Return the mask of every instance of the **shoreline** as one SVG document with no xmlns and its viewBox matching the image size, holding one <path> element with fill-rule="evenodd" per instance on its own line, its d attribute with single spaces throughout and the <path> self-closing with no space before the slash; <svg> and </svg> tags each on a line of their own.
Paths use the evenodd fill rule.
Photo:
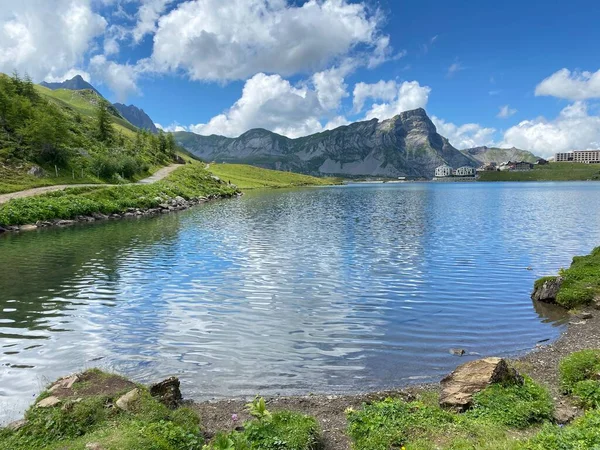
<svg viewBox="0 0 600 450">
<path fill-rule="evenodd" d="M 285 409 L 314 415 L 322 427 L 323 450 L 346 450 L 350 448 L 350 441 L 346 432 L 346 408 L 358 409 L 362 404 L 385 399 L 390 396 L 410 399 L 423 392 L 440 392 L 440 383 L 438 382 L 406 384 L 379 391 L 330 395 L 326 394 L 265 396 L 268 408 L 277 411 Z M 547 344 L 540 344 L 517 358 L 504 358 L 513 363 L 520 373 L 528 375 L 536 381 L 548 388 L 555 403 L 557 410 L 574 409 L 572 402 L 560 390 L 558 376 L 558 364 L 562 358 L 578 350 L 600 348 L 600 310 L 596 310 L 590 305 L 577 314 L 573 314 L 564 330 L 556 340 Z M 235 397 L 233 398 L 198 401 L 187 399 L 189 405 L 197 411 L 203 419 L 204 432 L 208 435 L 224 429 L 231 423 L 231 414 L 238 414 L 242 422 L 250 418 L 243 409 L 250 397 Z M 457 357 L 457 367 L 467 361 Z M 588 319 L 581 319 L 590 315 Z"/>
</svg>

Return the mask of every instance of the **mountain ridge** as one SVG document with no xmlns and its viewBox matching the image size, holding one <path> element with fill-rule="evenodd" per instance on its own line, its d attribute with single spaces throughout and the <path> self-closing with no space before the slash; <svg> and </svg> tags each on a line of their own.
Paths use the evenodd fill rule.
<svg viewBox="0 0 600 450">
<path fill-rule="evenodd" d="M 480 146 L 461 150 L 463 154 L 476 160 L 483 165 L 493 162 L 499 163 L 509 161 L 523 161 L 533 163 L 537 162 L 540 158 L 529 151 L 516 148 L 517 147 L 505 148 Z"/>
<path fill-rule="evenodd" d="M 236 138 L 230 138 L 216 135 L 202 136 L 187 132 L 174 133 L 179 144 L 199 157 L 208 160 L 245 163 L 280 170 L 288 170 L 315 175 L 369 176 L 395 177 L 402 176 L 431 178 L 436 167 L 446 164 L 456 167 L 465 165 L 475 167 L 479 162 L 453 147 L 446 138 L 438 134 L 435 126 L 423 108 L 403 112 L 393 118 L 384 120 L 374 119 L 353 123 L 300 138 L 290 138 L 262 129 L 251 129 Z"/>
<path fill-rule="evenodd" d="M 158 130 L 153 121 L 143 109 L 139 108 L 132 104 L 128 105 L 123 104 L 117 102 L 112 105 L 119 111 L 122 116 L 135 126 L 139 128 L 147 130 L 157 135 Z"/>
<path fill-rule="evenodd" d="M 84 80 L 81 75 L 77 75 L 72 78 L 61 82 L 41 82 L 40 85 L 53 90 L 61 89 L 76 90 L 86 90 L 88 89 L 93 91 L 97 94 L 102 97 L 99 91 L 95 89 L 93 85 Z"/>
</svg>

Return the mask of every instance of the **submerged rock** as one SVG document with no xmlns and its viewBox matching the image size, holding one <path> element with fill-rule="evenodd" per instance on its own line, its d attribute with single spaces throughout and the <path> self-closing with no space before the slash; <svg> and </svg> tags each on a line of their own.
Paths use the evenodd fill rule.
<svg viewBox="0 0 600 450">
<path fill-rule="evenodd" d="M 182 399 L 182 395 L 180 391 L 180 380 L 176 377 L 170 377 L 160 382 L 150 386 L 150 394 L 159 401 L 170 408 L 176 408 Z"/>
<path fill-rule="evenodd" d="M 551 278 L 538 285 L 536 285 L 532 294 L 530 295 L 533 300 L 545 302 L 554 303 L 557 295 L 563 282 L 563 278 L 559 276 L 557 277 Z"/>
<path fill-rule="evenodd" d="M 514 369 L 510 368 L 503 358 L 492 357 L 468 362 L 460 366 L 450 374 L 441 380 L 442 391 L 440 397 L 440 405 L 462 411 L 468 409 L 471 405 L 474 394 L 481 391 L 490 385 L 496 383 L 506 382 L 519 384 L 523 384 L 523 379 Z"/>
<path fill-rule="evenodd" d="M 460 348 L 451 348 L 450 350 L 450 354 L 458 356 L 462 356 L 465 355 L 466 351 L 464 349 Z"/>
</svg>

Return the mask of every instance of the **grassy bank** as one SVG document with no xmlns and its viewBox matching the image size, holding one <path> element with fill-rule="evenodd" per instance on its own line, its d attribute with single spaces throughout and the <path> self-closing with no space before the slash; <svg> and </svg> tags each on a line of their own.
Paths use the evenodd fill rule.
<svg viewBox="0 0 600 450">
<path fill-rule="evenodd" d="M 96 213 L 109 214 L 126 212 L 130 208 L 150 209 L 156 207 L 160 204 L 179 196 L 187 200 L 201 197 L 216 196 L 230 196 L 236 193 L 235 189 L 214 179 L 210 173 L 203 169 L 203 165 L 199 163 L 187 165 L 178 169 L 163 180 L 147 185 L 138 185 L 134 184 L 111 187 L 87 188 L 75 188 L 32 197 L 12 200 L 0 206 L 0 224 L 5 226 L 26 224 L 57 219 L 73 219 L 78 216 Z"/>
<path fill-rule="evenodd" d="M 533 170 L 525 172 L 511 172 L 507 171 L 499 172 L 481 172 L 479 181 L 577 181 L 600 180 L 600 165 L 592 164 L 555 162 L 544 165 L 536 165 Z"/>
<path fill-rule="evenodd" d="M 570 309 L 589 304 L 596 298 L 600 296 L 600 247 L 596 247 L 589 255 L 574 257 L 571 266 L 567 269 L 561 269 L 559 275 L 563 279 L 559 289 L 554 299 L 556 303 L 566 308 Z M 558 277 L 543 277 L 535 282 L 535 290 L 540 289 L 547 282 L 556 280 Z"/>
<path fill-rule="evenodd" d="M 173 410 L 167 408 L 146 388 L 118 376 L 93 369 L 78 375 L 70 387 L 57 389 L 51 387 L 40 395 L 19 424 L 0 430 L 0 448 L 21 449 L 76 450 L 90 449 L 115 450 L 151 449 L 156 450 L 306 450 L 326 449 L 318 421 L 310 415 L 287 409 L 270 411 L 269 403 L 258 397 L 246 406 L 244 415 L 250 419 L 241 424 L 236 413 L 215 433 L 207 433 L 194 405 Z M 345 431 L 354 450 L 432 450 L 436 449 L 525 450 L 579 450 L 597 448 L 600 444 L 600 383 L 596 376 L 600 368 L 600 350 L 585 350 L 568 355 L 559 365 L 559 379 L 566 398 L 583 409 L 580 417 L 565 425 L 556 425 L 554 418 L 554 402 L 547 389 L 526 376 L 522 384 L 493 384 L 475 395 L 472 408 L 462 413 L 440 407 L 438 393 L 431 391 L 422 391 L 408 400 L 398 397 L 366 402 L 356 408 L 346 408 L 347 427 Z M 44 399 L 48 405 L 35 406 Z M 130 400 L 123 402 L 122 397 L 125 393 Z"/>
<path fill-rule="evenodd" d="M 209 170 L 223 180 L 228 181 L 242 189 L 269 188 L 280 188 L 300 186 L 313 186 L 339 184 L 341 180 L 333 178 L 321 178 L 289 172 L 280 171 L 265 169 L 248 165 L 238 164 L 211 164 Z"/>
</svg>

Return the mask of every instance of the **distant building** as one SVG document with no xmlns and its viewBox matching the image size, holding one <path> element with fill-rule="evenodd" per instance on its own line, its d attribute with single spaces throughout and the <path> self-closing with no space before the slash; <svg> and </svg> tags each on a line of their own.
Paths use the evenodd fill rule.
<svg viewBox="0 0 600 450">
<path fill-rule="evenodd" d="M 549 164 L 549 161 L 545 159 L 541 158 L 539 158 L 536 162 L 535 164 L 540 165 L 545 165 Z"/>
<path fill-rule="evenodd" d="M 435 170 L 435 177 L 441 178 L 444 177 L 448 177 L 452 176 L 453 172 L 453 168 L 447 165 L 443 165 L 438 167 Z"/>
<path fill-rule="evenodd" d="M 557 153 L 555 155 L 555 162 L 577 162 L 590 164 L 595 163 L 600 163 L 600 150 L 584 150 L 582 151 L 577 151 Z"/>
<path fill-rule="evenodd" d="M 476 174 L 475 168 L 467 166 L 464 166 L 459 168 L 454 172 L 455 177 L 456 176 L 462 177 L 475 176 Z"/>
<path fill-rule="evenodd" d="M 477 168 L 477 172 L 498 171 L 496 163 L 492 162 L 491 163 L 482 165 L 481 167 Z"/>
<path fill-rule="evenodd" d="M 528 171 L 532 170 L 534 165 L 531 163 L 523 161 L 519 161 L 514 163 L 511 169 L 513 171 Z"/>
</svg>

